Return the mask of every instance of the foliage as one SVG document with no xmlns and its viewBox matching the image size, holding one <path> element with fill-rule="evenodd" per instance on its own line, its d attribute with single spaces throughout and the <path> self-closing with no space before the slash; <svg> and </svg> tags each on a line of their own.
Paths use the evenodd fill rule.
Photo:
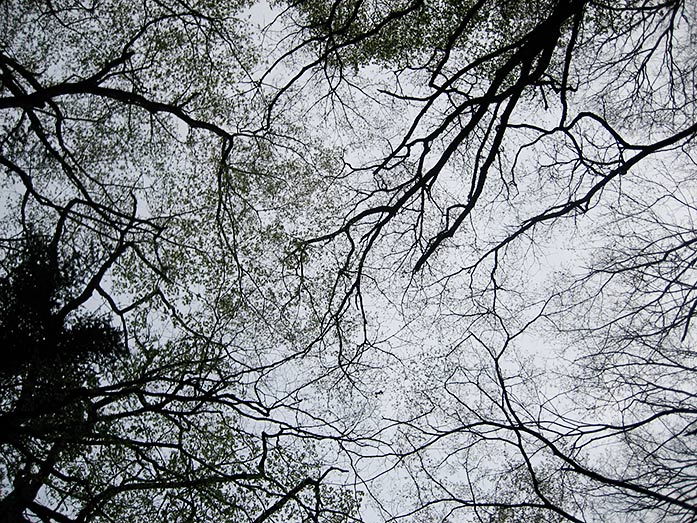
<svg viewBox="0 0 697 523">
<path fill-rule="evenodd" d="M 290 389 L 278 391 L 279 380 L 288 373 L 283 365 L 305 340 L 301 333 L 288 334 L 289 321 L 275 323 L 272 314 L 286 313 L 278 305 L 293 289 L 272 271 L 283 256 L 282 200 L 303 201 L 313 190 L 311 162 L 319 154 L 282 132 L 287 124 L 279 120 L 272 129 L 250 129 L 258 102 L 249 76 L 255 56 L 242 22 L 244 3 L 114 2 L 77 3 L 71 2 L 3 2 L 1 56 L 2 78 L 0 159 L 5 169 L 2 249 L 5 256 L 2 320 L 3 355 L 9 362 L 2 376 L 3 425 L 12 428 L 2 440 L 2 520 L 107 521 L 117 520 L 226 521 L 346 521 L 357 509 L 355 494 L 333 483 L 344 475 L 312 449 L 312 443 L 320 434 L 288 419 L 303 417 Z M 268 260 L 261 257 L 276 247 L 278 252 Z"/>
<path fill-rule="evenodd" d="M 695 6 L 682 0 L 654 1 L 352 0 L 285 2 L 113 2 L 4 2 L 0 7 L 0 161 L 4 167 L 0 246 L 4 262 L 1 278 L 2 418 L 11 429 L 0 441 L 2 518 L 7 521 L 488 521 L 692 521 L 695 516 L 695 278 L 694 274 Z"/>
<path fill-rule="evenodd" d="M 319 41 L 318 51 L 323 57 L 336 63 L 358 67 L 372 62 L 402 65 L 432 63 L 448 60 L 448 54 L 462 50 L 472 53 L 477 48 L 492 50 L 517 39 L 542 19 L 550 10 L 552 2 L 522 2 L 512 1 L 476 2 L 469 0 L 401 1 L 367 1 L 340 0 L 332 2 L 316 1 L 300 2 L 293 6 L 302 14 L 304 27 Z"/>
<path fill-rule="evenodd" d="M 51 247 L 46 241 L 29 237 L 20 251 L 20 260 L 0 282 L 0 292 L 2 303 L 0 307 L 0 322 L 2 326 L 3 372 L 8 375 L 15 375 L 25 372 L 28 367 L 40 365 L 62 374 L 62 364 L 88 363 L 92 360 L 114 357 L 123 351 L 118 332 L 103 319 L 79 317 L 69 321 L 61 299 L 69 288 L 71 276 L 59 266 Z"/>
</svg>

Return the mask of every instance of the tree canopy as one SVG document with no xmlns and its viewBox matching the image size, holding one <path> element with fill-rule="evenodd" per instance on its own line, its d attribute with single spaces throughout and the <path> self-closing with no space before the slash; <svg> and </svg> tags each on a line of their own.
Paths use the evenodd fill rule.
<svg viewBox="0 0 697 523">
<path fill-rule="evenodd" d="M 0 162 L 3 166 L 0 251 L 0 522 L 213 521 L 381 522 L 386 521 L 558 522 L 693 521 L 697 515 L 696 275 L 695 270 L 696 6 L 687 1 L 489 0 L 178 1 L 7 1 L 0 4 Z"/>
</svg>

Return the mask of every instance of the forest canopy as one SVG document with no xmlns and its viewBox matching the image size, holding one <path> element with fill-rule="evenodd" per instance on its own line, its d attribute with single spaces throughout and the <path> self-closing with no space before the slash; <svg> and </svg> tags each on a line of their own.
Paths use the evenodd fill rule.
<svg viewBox="0 0 697 523">
<path fill-rule="evenodd" d="M 697 277 L 696 123 L 697 5 L 686 0 L 601 2 L 589 0 L 377 0 L 238 1 L 8 0 L 0 4 L 0 427 L 0 523 L 177 522 L 557 522 L 694 521 L 697 516 Z"/>
</svg>

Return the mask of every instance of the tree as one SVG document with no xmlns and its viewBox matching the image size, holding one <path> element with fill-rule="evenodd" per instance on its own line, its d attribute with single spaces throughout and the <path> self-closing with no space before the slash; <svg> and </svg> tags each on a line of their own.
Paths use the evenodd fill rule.
<svg viewBox="0 0 697 523">
<path fill-rule="evenodd" d="M 9 254 L 39 231 L 51 247 L 51 266 L 59 268 L 43 308 L 65 338 L 82 327 L 108 337 L 117 332 L 106 318 L 119 319 L 122 344 L 121 357 L 83 360 L 93 381 L 65 387 L 79 390 L 79 406 L 46 414 L 53 430 L 28 435 L 25 443 L 3 442 L 4 504 L 16 503 L 11 484 L 40 486 L 5 518 L 68 521 L 123 519 L 253 520 L 580 521 L 691 521 L 695 515 L 693 294 L 694 46 L 691 38 L 695 7 L 683 1 L 628 0 L 615 6 L 593 1 L 336 1 L 276 2 L 271 23 L 259 33 L 245 17 L 259 5 L 201 2 L 3 3 L 1 161 L 7 171 L 2 247 L 7 259 L 3 282 L 11 290 L 24 266 Z M 9 371 L 2 415 L 16 413 L 17 370 Z"/>
<path fill-rule="evenodd" d="M 74 273 L 84 270 L 77 258 L 63 266 L 47 241 L 29 237 L 3 282 L 2 321 L 4 363 L 2 371 L 3 477 L 12 479 L 0 502 L 3 521 L 53 520 L 58 521 L 89 521 L 115 518 L 185 520 L 293 520 L 305 513 L 326 521 L 333 513 L 349 514 L 356 508 L 353 496 L 322 482 L 333 471 L 329 467 L 319 476 L 312 468 L 318 459 L 310 447 L 285 443 L 283 432 L 268 434 L 245 427 L 244 418 L 264 417 L 264 405 L 244 399 L 240 375 L 228 375 L 231 366 L 200 339 L 174 339 L 164 344 L 136 337 L 131 355 L 125 355 L 119 332 L 104 319 L 69 311 Z"/>
<path fill-rule="evenodd" d="M 259 256 L 281 246 L 273 256 L 283 257 L 282 200 L 305 200 L 313 187 L 311 164 L 320 154 L 285 132 L 289 125 L 279 120 L 271 129 L 256 128 L 257 93 L 249 74 L 255 63 L 253 46 L 241 21 L 244 3 L 116 2 L 83 3 L 63 2 L 3 2 L 0 65 L 2 76 L 0 160 L 5 169 L 2 224 L 3 282 L 2 350 L 9 363 L 2 375 L 2 417 L 10 429 L 0 443 L 2 521 L 302 521 L 347 521 L 356 510 L 358 494 L 335 483 L 344 476 L 315 443 L 324 427 L 312 423 L 295 398 L 308 383 L 279 387 L 292 368 L 293 356 L 309 335 L 279 317 L 295 305 L 284 300 L 295 291 Z"/>
<path fill-rule="evenodd" d="M 411 479 L 415 505 L 411 515 L 431 513 L 445 521 L 455 512 L 479 521 L 491 507 L 533 507 L 572 521 L 627 519 L 688 521 L 694 519 L 694 406 L 691 320 L 694 310 L 692 265 L 693 205 L 694 82 L 693 7 L 683 2 L 625 2 L 618 7 L 590 1 L 537 3 L 531 12 L 522 12 L 516 2 L 332 2 L 289 4 L 288 18 L 301 27 L 279 64 L 307 50 L 305 66 L 275 91 L 279 101 L 298 84 L 312 82 L 322 90 L 326 111 L 339 112 L 340 132 L 353 136 L 381 122 L 376 115 L 390 113 L 391 123 L 373 134 L 363 133 L 366 160 L 349 150 L 341 177 L 346 204 L 332 228 L 305 241 L 308 246 L 341 254 L 336 286 L 346 291 L 333 307 L 338 318 L 356 302 L 363 312 L 366 339 L 360 349 L 363 360 L 376 352 L 366 338 L 385 340 L 378 346 L 413 397 L 387 429 L 385 457 L 396 455 Z M 491 490 L 492 480 L 510 468 L 525 472 L 532 499 L 506 501 Z M 563 496 L 551 496 L 544 487 L 551 482 L 563 486 Z M 545 351 L 555 351 L 564 364 L 546 361 Z M 375 318 L 375 303 L 389 311 Z M 402 327 L 385 326 L 389 316 Z"/>
<path fill-rule="evenodd" d="M 0 283 L 2 294 L 0 305 L 0 323 L 3 354 L 2 383 L 2 403 L 8 410 L 0 416 L 4 429 L 1 441 L 26 454 L 11 490 L 0 503 L 3 521 L 21 521 L 23 513 L 35 499 L 50 468 L 55 467 L 55 461 L 67 438 L 79 433 L 87 413 L 81 391 L 86 383 L 95 381 L 95 370 L 102 361 L 118 356 L 122 349 L 117 331 L 100 318 L 76 317 L 68 324 L 69 305 L 63 308 L 59 302 L 60 295 L 69 285 L 68 277 L 60 269 L 49 245 L 30 237 L 20 255 L 20 261 Z M 33 440 L 51 441 L 47 457 L 37 471 L 32 470 L 36 464 L 31 457 Z"/>
</svg>

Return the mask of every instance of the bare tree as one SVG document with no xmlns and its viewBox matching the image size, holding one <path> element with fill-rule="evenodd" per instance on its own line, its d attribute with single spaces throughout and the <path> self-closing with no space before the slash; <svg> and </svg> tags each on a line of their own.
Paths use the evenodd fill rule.
<svg viewBox="0 0 697 523">
<path fill-rule="evenodd" d="M 379 113 L 404 114 L 374 139 L 364 133 L 363 156 L 348 150 L 339 183 L 346 202 L 332 229 L 304 240 L 304 248 L 339 253 L 338 296 L 332 305 L 334 322 L 357 304 L 363 315 L 365 339 L 343 363 L 347 367 L 380 351 L 412 396 L 407 407 L 395 400 L 397 414 L 381 435 L 392 446 L 381 455 L 398 470 L 407 470 L 414 498 L 413 510 L 395 511 L 384 505 L 384 517 L 503 519 L 517 516 L 572 520 L 694 520 L 696 508 L 694 496 L 694 352 L 691 325 L 695 307 L 692 263 L 695 117 L 694 7 L 683 2 L 625 2 L 621 6 L 592 2 L 368 2 L 336 1 L 288 4 L 286 23 L 301 28 L 276 67 L 305 52 L 306 65 L 276 90 L 268 116 L 299 83 L 318 85 L 326 111 L 339 113 L 337 132 L 359 135 L 362 126 L 379 125 Z M 374 313 L 374 303 L 384 306 L 402 327 L 386 327 Z M 386 340 L 376 347 L 369 338 Z"/>
</svg>

